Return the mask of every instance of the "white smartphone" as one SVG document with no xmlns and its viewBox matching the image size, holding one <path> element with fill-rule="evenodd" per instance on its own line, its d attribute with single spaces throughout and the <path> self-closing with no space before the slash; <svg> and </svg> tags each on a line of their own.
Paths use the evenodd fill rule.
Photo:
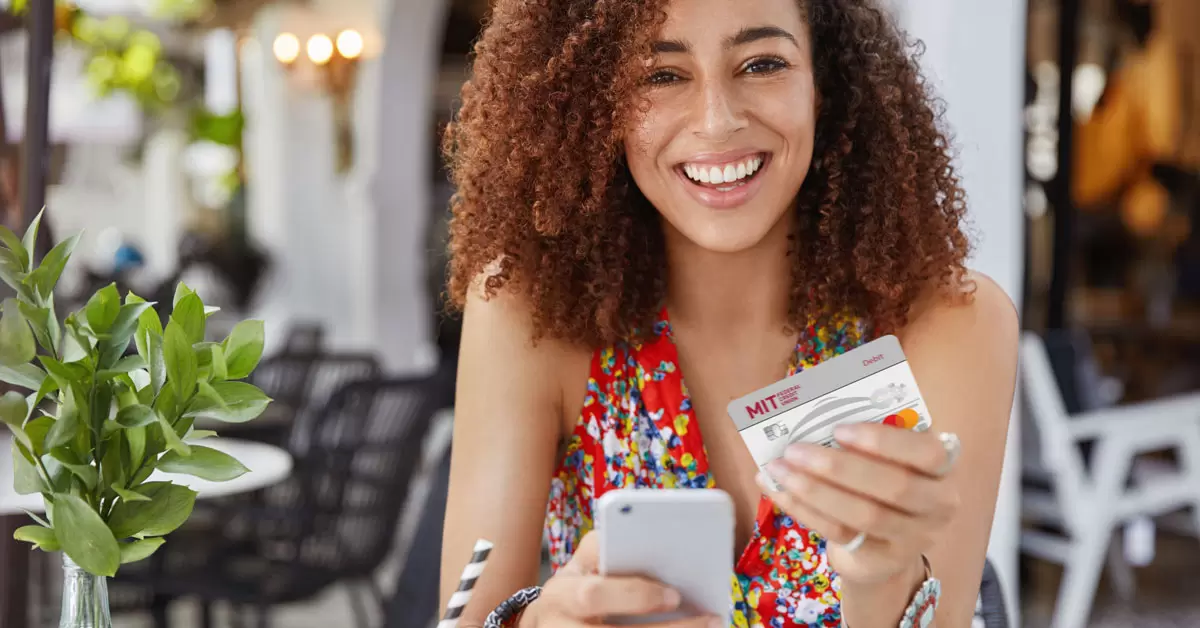
<svg viewBox="0 0 1200 628">
<path fill-rule="evenodd" d="M 680 610 L 665 615 L 606 618 L 613 625 L 631 625 L 662 622 L 704 615 L 730 618 L 732 609 L 731 580 L 734 569 L 734 509 L 731 499 L 725 492 L 714 489 L 620 489 L 607 492 L 598 501 L 595 533 L 599 533 L 599 570 L 602 575 L 633 575 L 652 578 L 678 591 L 684 600 Z"/>
</svg>

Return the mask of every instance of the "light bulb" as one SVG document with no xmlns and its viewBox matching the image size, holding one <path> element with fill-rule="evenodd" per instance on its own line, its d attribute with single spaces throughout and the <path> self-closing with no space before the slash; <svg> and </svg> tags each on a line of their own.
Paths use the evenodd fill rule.
<svg viewBox="0 0 1200 628">
<path fill-rule="evenodd" d="M 336 46 L 339 54 L 346 59 L 356 59 L 362 55 L 364 47 L 364 43 L 362 35 L 358 31 L 351 29 L 347 29 L 339 33 L 336 40 Z"/>
<path fill-rule="evenodd" d="M 309 38 L 307 45 L 307 53 L 309 58 L 314 64 L 323 65 L 329 62 L 333 56 L 334 48 L 333 41 L 326 34 L 316 34 Z"/>
<path fill-rule="evenodd" d="M 284 64 L 291 64 L 298 58 L 300 51 L 300 42 L 296 35 L 286 32 L 278 35 L 275 39 L 273 45 L 273 52 L 277 60 Z"/>
</svg>

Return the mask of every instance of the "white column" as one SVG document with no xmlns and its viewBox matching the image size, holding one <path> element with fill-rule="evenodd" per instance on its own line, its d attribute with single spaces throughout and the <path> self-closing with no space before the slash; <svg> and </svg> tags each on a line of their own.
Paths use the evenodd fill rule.
<svg viewBox="0 0 1200 628">
<path fill-rule="evenodd" d="M 150 276 L 157 278 L 165 277 L 176 270 L 178 263 L 178 248 L 184 225 L 191 203 L 183 160 L 183 155 L 188 143 L 188 136 L 184 131 L 167 127 L 153 133 L 146 141 L 142 179 L 144 183 L 145 211 L 144 229 L 140 232 L 147 235 L 139 241 L 145 253 L 147 269 Z"/>
<path fill-rule="evenodd" d="M 286 71 L 272 58 L 271 45 L 282 25 L 282 9 L 277 6 L 268 6 L 259 12 L 252 29 L 252 37 L 241 52 L 243 113 L 246 121 L 243 144 L 248 183 L 247 192 L 247 231 L 252 242 L 263 249 L 270 259 L 269 274 L 262 287 L 255 316 L 265 320 L 269 352 L 284 332 L 291 317 L 289 294 L 292 280 L 287 258 L 289 246 L 286 196 L 289 180 L 287 164 L 289 103 Z"/>
<path fill-rule="evenodd" d="M 961 151 L 959 168 L 968 197 L 971 220 L 981 239 L 970 266 L 994 278 L 1018 305 L 1022 292 L 1023 228 L 1021 191 L 1023 187 L 1021 110 L 1024 90 L 1023 69 L 1025 42 L 1025 2 L 1018 0 L 895 0 L 905 27 L 928 45 L 922 66 L 947 105 L 947 117 Z M 989 553 L 1003 580 L 1012 621 L 1017 621 L 1020 485 L 1019 421 L 1015 410 Z"/>
<path fill-rule="evenodd" d="M 386 43 L 379 65 L 383 80 L 379 90 L 378 133 L 377 169 L 371 189 L 375 210 L 376 254 L 374 258 L 377 344 L 389 368 L 396 370 L 421 370 L 429 367 L 428 358 L 433 348 L 429 298 L 425 283 L 425 234 L 431 203 L 433 120 L 432 108 L 434 84 L 439 68 L 441 43 L 448 6 L 445 0 L 395 0 L 384 22 Z"/>
</svg>

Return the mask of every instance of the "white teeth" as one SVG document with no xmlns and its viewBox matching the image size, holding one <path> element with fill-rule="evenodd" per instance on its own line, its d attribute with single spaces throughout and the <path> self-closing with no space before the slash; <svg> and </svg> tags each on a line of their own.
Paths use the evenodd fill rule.
<svg viewBox="0 0 1200 628">
<path fill-rule="evenodd" d="M 693 164 L 685 164 L 683 169 L 688 178 L 701 183 L 719 185 L 723 183 L 733 183 L 749 177 L 758 171 L 763 163 L 763 157 L 752 157 L 737 163 L 728 164 L 722 167 Z"/>
</svg>

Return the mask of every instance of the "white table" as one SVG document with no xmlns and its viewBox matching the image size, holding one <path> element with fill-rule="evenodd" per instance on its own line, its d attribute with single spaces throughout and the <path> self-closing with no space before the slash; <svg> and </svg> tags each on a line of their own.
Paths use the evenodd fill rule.
<svg viewBox="0 0 1200 628">
<path fill-rule="evenodd" d="M 238 478 L 225 482 L 213 482 L 191 476 L 155 471 L 149 478 L 154 481 L 169 480 L 197 491 L 199 499 L 220 497 L 250 492 L 271 486 L 287 478 L 291 471 L 293 462 L 291 456 L 282 449 L 271 445 L 229 438 L 215 437 L 201 440 L 198 444 L 222 451 L 242 462 L 250 471 Z M 39 512 L 45 510 L 41 494 L 17 495 L 13 489 L 13 471 L 11 437 L 4 433 L 0 438 L 0 515 L 20 514 L 24 511 Z"/>
</svg>

